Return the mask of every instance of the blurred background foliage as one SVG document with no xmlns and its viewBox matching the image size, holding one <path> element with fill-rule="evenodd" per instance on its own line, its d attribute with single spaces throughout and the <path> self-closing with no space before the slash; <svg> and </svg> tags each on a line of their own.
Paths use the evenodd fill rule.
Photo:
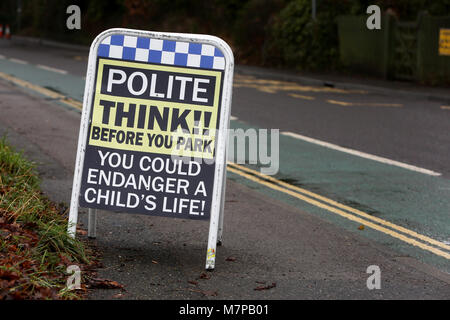
<svg viewBox="0 0 450 320">
<path fill-rule="evenodd" d="M 294 68 L 298 70 L 334 70 L 339 68 L 339 56 L 336 17 L 342 14 L 352 14 L 365 15 L 366 8 L 373 3 L 379 5 L 383 12 L 388 10 L 402 20 L 415 20 L 419 11 L 427 10 L 430 15 L 441 16 L 450 15 L 450 0 L 317 0 L 317 12 L 316 19 L 311 18 L 311 0 L 77 0 L 0 0 L 0 24 L 10 24 L 13 34 L 38 37 L 73 43 L 88 45 L 100 31 L 113 27 L 123 27 L 159 31 L 212 34 L 221 37 L 230 44 L 233 49 L 237 63 L 262 66 Z M 65 9 L 72 4 L 80 5 L 81 11 L 81 30 L 67 30 L 66 25 L 67 14 Z M 21 13 L 17 10 L 20 5 Z"/>
</svg>

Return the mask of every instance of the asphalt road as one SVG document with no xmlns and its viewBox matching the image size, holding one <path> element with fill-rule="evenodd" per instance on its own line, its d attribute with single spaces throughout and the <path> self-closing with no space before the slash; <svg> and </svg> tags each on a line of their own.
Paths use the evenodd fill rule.
<svg viewBox="0 0 450 320">
<path fill-rule="evenodd" d="M 258 166 L 241 165 L 229 167 L 225 213 L 224 246 L 218 248 L 216 267 L 208 279 L 199 279 L 204 265 L 208 224 L 193 221 L 104 212 L 99 213 L 97 245 L 104 256 L 104 267 L 99 274 L 125 284 L 127 291 L 123 297 L 133 299 L 215 298 L 256 299 L 383 298 L 450 298 L 450 196 L 449 165 L 450 147 L 450 103 L 443 98 L 429 99 L 416 94 L 409 95 L 367 89 L 320 86 L 274 79 L 272 74 L 264 78 L 264 69 L 252 75 L 237 68 L 234 87 L 231 126 L 235 128 L 280 128 L 280 169 L 271 180 L 258 175 Z M 47 89 L 77 101 L 82 100 L 87 52 L 31 46 L 4 46 L 0 47 L 0 130 L 8 133 L 10 141 L 40 163 L 44 190 L 57 201 L 69 201 L 79 122 L 79 112 L 40 88 Z M 366 269 L 371 265 L 380 266 L 382 289 L 368 290 Z M 117 292 L 96 290 L 91 294 L 93 299 L 110 298 Z M 258 285 L 277 285 L 269 290 L 254 290 Z M 81 220 L 86 225 L 86 216 L 82 213 Z"/>
</svg>

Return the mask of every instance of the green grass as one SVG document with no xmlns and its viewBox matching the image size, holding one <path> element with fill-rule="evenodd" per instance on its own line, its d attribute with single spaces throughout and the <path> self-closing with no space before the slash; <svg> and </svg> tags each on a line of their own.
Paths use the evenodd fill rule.
<svg viewBox="0 0 450 320">
<path fill-rule="evenodd" d="M 35 169 L 35 164 L 29 161 L 20 153 L 16 152 L 6 143 L 6 138 L 1 138 L 0 143 L 0 298 L 50 298 L 77 298 L 78 294 L 65 288 L 66 280 L 68 276 L 65 272 L 68 265 L 74 264 L 83 265 L 90 263 L 89 252 L 82 242 L 67 235 L 67 221 L 65 208 L 52 202 L 44 196 L 40 189 L 40 181 Z"/>
</svg>

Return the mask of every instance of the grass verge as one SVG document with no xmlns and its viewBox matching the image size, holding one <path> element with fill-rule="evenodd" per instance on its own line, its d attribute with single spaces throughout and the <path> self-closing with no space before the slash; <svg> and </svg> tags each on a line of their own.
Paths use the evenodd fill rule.
<svg viewBox="0 0 450 320">
<path fill-rule="evenodd" d="M 66 208 L 50 201 L 40 190 L 40 182 L 33 163 L 25 159 L 22 154 L 14 151 L 6 142 L 6 138 L 0 138 L 0 299 L 79 299 L 85 290 L 68 290 L 65 285 L 69 276 L 66 272 L 68 265 L 89 266 L 92 262 L 91 250 L 82 242 L 68 236 L 66 231 L 67 227 Z"/>
</svg>

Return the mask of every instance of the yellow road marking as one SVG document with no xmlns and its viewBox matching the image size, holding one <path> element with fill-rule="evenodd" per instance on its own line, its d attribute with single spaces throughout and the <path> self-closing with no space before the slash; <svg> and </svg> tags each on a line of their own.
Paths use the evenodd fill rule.
<svg viewBox="0 0 450 320">
<path fill-rule="evenodd" d="M 405 228 L 376 217 L 371 216 L 368 214 L 356 209 L 347 206 L 299 187 L 294 186 L 269 176 L 262 174 L 257 171 L 232 163 L 228 163 L 228 169 L 233 172 L 255 182 L 257 182 L 273 189 L 283 192 L 300 199 L 306 202 L 322 208 L 342 216 L 350 220 L 357 222 L 394 237 L 408 243 L 446 258 L 450 260 L 450 254 L 422 243 L 391 230 L 373 223 L 365 219 L 368 219 L 409 235 L 421 240 L 450 251 L 450 246 L 438 241 Z M 318 201 L 305 196 L 306 195 L 342 209 L 344 209 L 365 218 L 358 217 Z M 268 180 L 277 184 L 275 184 L 266 181 Z"/>
<path fill-rule="evenodd" d="M 308 100 L 314 100 L 315 98 L 316 97 L 302 95 L 293 93 L 290 93 L 289 96 L 296 98 Z"/>
<path fill-rule="evenodd" d="M 347 90 L 325 87 L 319 87 L 305 86 L 292 83 L 293 84 L 264 84 L 256 83 L 249 81 L 236 81 L 234 84 L 235 87 L 244 87 L 253 88 L 264 92 L 275 93 L 281 91 L 289 91 L 312 92 L 321 92 L 338 93 L 345 94 L 352 93 Z"/>
<path fill-rule="evenodd" d="M 31 83 L 29 82 L 1 72 L 0 73 L 0 77 L 19 86 L 32 90 L 39 93 L 43 95 L 57 100 L 62 103 L 82 111 L 82 103 L 78 101 L 65 96 L 59 93 L 53 91 Z"/>
<path fill-rule="evenodd" d="M 79 110 L 82 110 L 82 103 L 76 100 L 66 97 L 64 97 L 64 98 L 59 101 L 63 103 L 64 103 Z"/>
<path fill-rule="evenodd" d="M 283 81 L 263 79 L 256 79 L 255 77 L 251 76 L 235 75 L 233 87 L 244 87 L 253 88 L 263 92 L 270 93 L 276 93 L 280 91 L 289 91 L 312 92 L 323 92 L 336 93 L 347 94 L 352 93 L 363 94 L 367 94 L 367 91 L 361 90 L 351 90 L 328 87 L 312 86 L 307 86 L 298 84 L 294 82 Z"/>
<path fill-rule="evenodd" d="M 390 222 L 377 217 L 375 217 L 357 209 L 348 206 L 340 203 L 331 199 L 325 197 L 314 193 L 305 189 L 292 185 L 285 182 L 277 179 L 270 176 L 265 175 L 255 170 L 250 169 L 246 167 L 233 163 L 228 163 L 229 165 L 234 166 L 239 169 L 255 175 L 257 175 L 267 180 L 269 180 L 282 186 L 304 194 L 343 209 L 359 215 L 367 219 L 371 220 L 412 236 L 434 245 L 441 247 L 446 250 L 450 250 L 450 246 L 426 236 L 419 234 L 413 231 L 400 226 L 394 224 Z"/>
<path fill-rule="evenodd" d="M 73 59 L 79 61 L 87 61 L 88 59 L 88 57 L 86 56 L 74 56 Z"/>
<path fill-rule="evenodd" d="M 400 107 L 404 106 L 402 104 L 388 103 L 366 103 L 352 102 L 348 102 L 333 100 L 327 100 L 328 103 L 344 106 L 364 106 L 383 107 Z"/>
<path fill-rule="evenodd" d="M 228 164 L 232 166 L 235 166 L 239 169 L 255 175 L 257 175 L 267 180 L 269 180 L 282 186 L 304 194 L 343 209 L 359 215 L 367 219 L 371 220 L 412 236 L 434 245 L 441 247 L 446 250 L 450 250 L 450 246 L 426 236 L 419 234 L 413 231 L 400 226 L 394 224 L 390 222 L 377 217 L 375 217 L 357 209 L 348 206 L 340 203 L 331 199 L 325 197 L 314 193 L 305 189 L 292 185 L 285 182 L 277 179 L 270 176 L 265 175 L 255 170 L 250 169 L 246 167 L 233 163 Z"/>
</svg>

